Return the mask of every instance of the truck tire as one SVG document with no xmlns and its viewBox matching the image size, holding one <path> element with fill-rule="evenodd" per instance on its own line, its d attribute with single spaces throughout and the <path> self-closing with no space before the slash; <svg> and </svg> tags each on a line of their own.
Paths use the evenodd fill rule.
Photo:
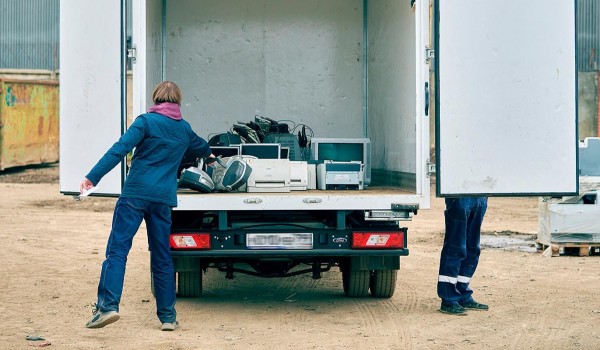
<svg viewBox="0 0 600 350">
<path fill-rule="evenodd" d="M 178 296 L 183 297 L 187 297 L 191 298 L 200 297 L 202 293 L 202 271 L 191 271 L 187 272 L 177 272 L 177 278 Z"/>
<path fill-rule="evenodd" d="M 397 275 L 398 270 L 375 270 L 372 275 L 370 281 L 370 289 L 372 297 L 381 298 L 389 298 L 393 296 L 395 290 Z"/>
<path fill-rule="evenodd" d="M 368 295 L 370 280 L 370 271 L 366 270 L 356 271 L 351 271 L 346 269 L 342 271 L 343 286 L 344 292 L 347 297 L 364 297 Z"/>
</svg>

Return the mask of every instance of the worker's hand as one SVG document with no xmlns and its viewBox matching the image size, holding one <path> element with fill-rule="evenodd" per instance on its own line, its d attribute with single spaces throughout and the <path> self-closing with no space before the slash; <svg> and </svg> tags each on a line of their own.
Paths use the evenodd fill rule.
<svg viewBox="0 0 600 350">
<path fill-rule="evenodd" d="M 217 159 L 215 155 L 214 157 L 214 154 L 212 154 L 203 160 L 207 166 L 213 166 L 216 164 L 214 164 Z"/>
<path fill-rule="evenodd" d="M 87 190 L 88 190 L 94 186 L 92 182 L 89 179 L 85 178 L 84 179 L 80 185 L 80 193 L 82 193 Z"/>
</svg>

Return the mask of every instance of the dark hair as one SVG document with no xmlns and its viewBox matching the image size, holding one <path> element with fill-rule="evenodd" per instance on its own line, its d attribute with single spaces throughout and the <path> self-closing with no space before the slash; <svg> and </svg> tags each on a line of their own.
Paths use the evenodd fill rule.
<svg viewBox="0 0 600 350">
<path fill-rule="evenodd" d="M 158 84 L 154 89 L 152 96 L 153 102 L 156 104 L 167 102 L 178 103 L 176 104 L 181 105 L 181 92 L 179 88 L 175 83 L 169 81 L 165 81 Z"/>
</svg>

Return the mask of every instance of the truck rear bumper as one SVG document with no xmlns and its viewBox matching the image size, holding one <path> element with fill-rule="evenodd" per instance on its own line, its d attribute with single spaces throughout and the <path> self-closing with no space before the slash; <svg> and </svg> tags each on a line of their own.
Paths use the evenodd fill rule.
<svg viewBox="0 0 600 350">
<path fill-rule="evenodd" d="M 175 257 L 221 258 L 253 259 L 274 258 L 281 258 L 300 259 L 325 257 L 323 258 L 336 257 L 379 256 L 406 256 L 410 253 L 408 249 L 378 250 L 370 250 L 362 249 L 350 250 L 346 249 L 342 250 L 332 249 L 315 249 L 311 250 L 221 250 L 214 251 L 210 250 L 172 250 L 171 255 Z"/>
</svg>

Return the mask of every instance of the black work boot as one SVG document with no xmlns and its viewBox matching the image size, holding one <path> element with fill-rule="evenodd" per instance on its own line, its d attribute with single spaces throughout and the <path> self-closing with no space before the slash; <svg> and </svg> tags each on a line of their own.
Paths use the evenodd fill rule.
<svg viewBox="0 0 600 350">
<path fill-rule="evenodd" d="M 440 312 L 449 314 L 454 315 L 467 315 L 465 308 L 458 304 L 454 304 L 444 305 L 443 302 L 439 310 Z"/>
<path fill-rule="evenodd" d="M 459 303 L 463 308 L 471 310 L 483 310 L 481 311 L 489 310 L 489 306 L 488 305 L 479 303 L 473 300 L 469 300 L 471 301 L 459 302 Z"/>
</svg>

